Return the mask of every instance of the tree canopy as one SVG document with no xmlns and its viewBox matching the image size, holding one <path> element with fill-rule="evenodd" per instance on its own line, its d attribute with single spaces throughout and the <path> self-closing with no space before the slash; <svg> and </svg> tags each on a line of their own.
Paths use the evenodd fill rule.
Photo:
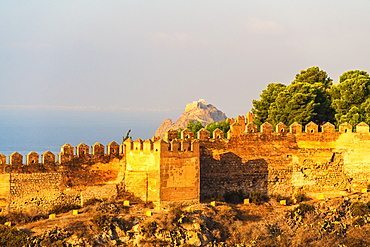
<svg viewBox="0 0 370 247">
<path fill-rule="evenodd" d="M 333 81 L 324 70 L 320 70 L 319 67 L 312 67 L 305 70 L 303 70 L 298 74 L 295 77 L 291 84 L 301 83 L 305 83 L 314 84 L 319 83 L 327 89 L 331 87 L 333 85 L 332 81 Z"/>
<path fill-rule="evenodd" d="M 227 121 L 221 121 L 219 122 L 215 122 L 207 124 L 205 128 L 210 132 L 211 138 L 213 138 L 213 131 L 217 129 L 217 128 L 223 131 L 225 139 L 230 128 L 230 123 Z"/>
<path fill-rule="evenodd" d="M 369 74 L 365 71 L 356 70 L 352 70 L 344 73 L 340 76 L 340 82 L 336 85 L 332 87 L 330 91 L 332 98 L 332 106 L 335 111 L 335 119 L 337 124 L 340 124 L 344 122 L 347 122 L 354 126 L 363 121 L 370 125 L 370 78 Z"/>
<path fill-rule="evenodd" d="M 187 124 L 187 128 L 193 132 L 195 137 L 196 137 L 197 133 L 200 129 L 204 128 L 204 127 L 200 121 L 189 121 Z"/>
<path fill-rule="evenodd" d="M 313 67 L 306 70 L 302 70 L 288 86 L 280 83 L 272 83 L 268 84 L 267 89 L 263 90 L 260 100 L 254 100 L 252 112 L 255 114 L 255 122 L 258 126 L 265 122 L 268 122 L 274 125 L 282 122 L 288 125 L 297 122 L 304 125 L 311 121 L 313 121 L 319 124 L 330 121 L 331 123 L 334 118 L 334 112 L 331 106 L 330 96 L 328 90 L 332 85 L 332 80 L 325 71 L 321 70 L 317 67 Z"/>
<path fill-rule="evenodd" d="M 201 122 L 197 121 L 189 121 L 187 124 L 186 128 L 194 132 L 194 136 L 197 137 L 197 132 L 203 128 L 204 128 L 210 132 L 211 138 L 213 137 L 213 131 L 218 128 L 219 129 L 223 131 L 225 136 L 226 137 L 228 130 L 229 132 L 230 127 L 230 123 L 227 121 L 214 122 L 210 123 L 205 126 L 203 126 Z M 180 140 L 180 134 L 183 129 L 181 128 L 180 127 L 177 131 L 178 133 L 178 137 Z"/>
<path fill-rule="evenodd" d="M 255 117 L 254 122 L 258 125 L 260 125 L 269 120 L 269 110 L 272 104 L 275 103 L 276 99 L 280 93 L 284 91 L 286 89 L 286 85 L 279 83 L 271 83 L 269 84 L 268 84 L 266 89 L 262 91 L 262 93 L 260 96 L 261 100 L 253 100 L 252 103 L 254 107 L 252 111 L 255 115 Z"/>
</svg>

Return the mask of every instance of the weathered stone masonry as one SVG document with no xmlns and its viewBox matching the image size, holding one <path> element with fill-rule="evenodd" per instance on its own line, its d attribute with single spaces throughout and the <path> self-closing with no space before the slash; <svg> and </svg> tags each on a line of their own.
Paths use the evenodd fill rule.
<svg viewBox="0 0 370 247">
<path fill-rule="evenodd" d="M 281 123 L 276 126 L 266 123 L 260 126 L 260 130 L 242 115 L 231 121 L 232 125 L 226 139 L 223 132 L 217 129 L 210 139 L 210 133 L 204 129 L 200 130 L 196 139 L 191 131 L 185 129 L 181 134 L 181 140 L 177 140 L 177 133 L 169 130 L 163 139 L 154 138 L 146 141 L 127 139 L 123 145 L 112 142 L 106 147 L 98 143 L 94 144 L 91 148 L 82 143 L 75 148 L 68 144 L 63 146 L 56 162 L 56 155 L 46 151 L 41 157 L 35 152 L 28 153 L 25 165 L 22 154 L 13 153 L 7 162 L 6 157 L 0 154 L 0 207 L 12 210 L 20 210 L 31 207 L 37 207 L 48 211 L 53 205 L 67 202 L 81 204 L 88 199 L 95 198 L 107 199 L 113 198 L 122 191 L 130 192 L 145 202 L 153 202 L 160 207 L 175 202 L 184 202 L 193 203 L 221 196 L 227 192 L 241 190 L 245 192 L 260 191 L 265 194 L 280 194 L 288 197 L 298 190 L 308 194 L 323 193 L 346 193 L 365 189 L 370 182 L 370 139 L 369 126 L 363 123 L 356 126 L 356 131 L 346 123 L 339 126 L 339 132 L 329 122 L 321 126 L 309 122 L 304 128 L 296 122 L 289 127 Z"/>
</svg>

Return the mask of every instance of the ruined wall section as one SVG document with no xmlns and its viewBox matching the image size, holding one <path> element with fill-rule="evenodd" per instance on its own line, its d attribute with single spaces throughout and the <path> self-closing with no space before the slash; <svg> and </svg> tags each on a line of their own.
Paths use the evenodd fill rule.
<svg viewBox="0 0 370 247">
<path fill-rule="evenodd" d="M 299 152 L 297 158 L 295 167 L 293 184 L 296 186 L 302 186 L 306 191 L 313 192 L 328 192 L 332 191 L 341 192 L 349 192 L 360 191 L 365 188 L 370 184 L 370 155 L 368 151 L 370 143 L 370 133 L 363 130 L 360 133 L 349 131 L 326 133 L 317 133 L 313 134 L 305 133 L 297 136 L 297 144 L 299 148 Z"/>
<path fill-rule="evenodd" d="M 292 185 L 297 189 L 299 189 L 307 193 L 329 193 L 334 192 L 347 191 L 351 189 L 351 179 L 345 171 L 344 168 L 343 149 L 338 149 L 337 146 L 338 139 L 342 134 L 338 132 L 331 132 L 327 133 L 323 132 L 316 132 L 314 133 L 301 133 L 296 135 L 297 145 L 299 149 L 296 155 L 293 157 L 294 161 L 292 181 Z"/>
<path fill-rule="evenodd" d="M 337 152 L 343 156 L 343 171 L 346 175 L 350 181 L 351 186 L 349 188 L 353 191 L 359 191 L 367 187 L 370 183 L 370 155 L 369 151 L 370 143 L 370 135 L 367 131 L 367 133 L 345 133 L 341 135 L 336 143 L 336 148 Z"/>
<path fill-rule="evenodd" d="M 65 199 L 62 195 L 62 175 L 59 173 L 11 173 L 10 176 L 10 201 L 9 210 L 21 210 L 25 208 L 36 208 L 38 207 L 43 210 L 47 210 L 51 209 L 54 204 L 63 203 Z"/>
</svg>

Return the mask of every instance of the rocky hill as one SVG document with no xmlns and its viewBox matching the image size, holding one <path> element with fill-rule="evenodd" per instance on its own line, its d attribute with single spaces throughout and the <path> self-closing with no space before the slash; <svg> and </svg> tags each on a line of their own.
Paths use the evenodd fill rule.
<svg viewBox="0 0 370 247">
<path fill-rule="evenodd" d="M 172 129 L 185 128 L 187 124 L 190 120 L 198 121 L 205 125 L 212 122 L 217 122 L 226 120 L 227 118 L 225 114 L 212 105 L 207 103 L 203 98 L 198 101 L 194 101 L 191 103 L 187 104 L 185 110 L 182 114 L 177 120 L 176 122 L 173 122 L 172 119 L 168 119 L 164 120 L 155 133 L 156 136 L 162 137 L 167 130 Z"/>
<path fill-rule="evenodd" d="M 8 214 L 2 213 L 0 219 L 0 246 L 16 247 L 25 246 L 33 247 L 60 246 L 80 247 L 113 246 L 131 247 L 135 246 L 144 247 L 166 246 L 193 247 L 197 246 L 212 247 L 229 247 L 233 246 L 266 247 L 330 247 L 334 246 L 349 247 L 355 247 L 370 246 L 370 193 L 354 193 L 321 200 L 298 195 L 293 198 L 284 198 L 278 195 L 269 198 L 257 197 L 258 193 L 252 193 L 249 197 L 251 202 L 246 204 L 233 204 L 219 201 L 190 205 L 175 205 L 164 210 L 153 210 L 149 204 L 133 203 L 126 207 L 121 199 L 103 202 L 97 201 L 79 209 L 77 215 L 67 211 L 63 213 L 57 213 L 56 218 L 51 219 L 46 215 L 37 215 L 24 212 L 12 212 Z M 13 223 L 11 227 L 4 225 L 5 222 Z M 58 211 L 69 208 L 63 207 L 58 207 Z M 288 205 L 281 204 L 282 198 Z M 294 203 L 298 198 L 303 201 Z"/>
</svg>

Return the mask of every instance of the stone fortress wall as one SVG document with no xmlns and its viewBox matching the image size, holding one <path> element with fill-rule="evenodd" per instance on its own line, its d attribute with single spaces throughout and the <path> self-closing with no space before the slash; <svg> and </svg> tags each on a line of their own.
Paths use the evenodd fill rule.
<svg viewBox="0 0 370 247">
<path fill-rule="evenodd" d="M 222 139 L 223 133 L 219 132 L 215 139 L 200 138 L 201 174 L 201 195 L 203 199 L 215 197 L 229 191 L 236 191 L 241 190 L 245 192 L 258 190 L 265 194 L 278 194 L 286 196 L 290 196 L 298 191 L 315 196 L 316 193 L 335 194 L 343 194 L 363 190 L 370 182 L 370 139 L 369 126 L 365 123 L 358 124 L 354 133 L 352 126 L 346 123 L 340 125 L 337 132 L 335 126 L 329 123 L 319 126 L 312 122 L 303 127 L 299 124 L 295 123 L 289 126 L 280 123 L 276 126 L 266 123 L 262 124 L 259 132 L 256 125 L 248 121 L 248 117 L 238 116 L 232 123 L 227 139 Z"/>
<path fill-rule="evenodd" d="M 164 205 L 176 202 L 199 202 L 200 195 L 199 180 L 199 145 L 198 141 L 176 140 L 168 142 L 158 138 L 151 140 L 126 140 L 124 144 L 119 145 L 112 141 L 107 147 L 99 143 L 94 144 L 91 148 L 82 142 L 76 148 L 68 144 L 63 145 L 58 156 L 48 151 L 41 155 L 31 152 L 27 154 L 25 164 L 23 155 L 16 152 L 10 155 L 7 163 L 7 157 L 0 153 L 0 207 L 9 210 L 21 210 L 32 207 L 42 208 L 46 211 L 50 209 L 55 205 L 65 203 L 82 204 L 91 198 L 104 199 L 114 198 L 122 191 L 131 192 L 142 201 L 147 202 L 151 201 L 157 205 Z"/>
<path fill-rule="evenodd" d="M 94 144 L 91 148 L 92 153 L 90 155 L 90 148 L 85 144 L 81 143 L 75 148 L 68 144 L 63 145 L 56 161 L 56 155 L 49 151 L 42 154 L 40 159 L 40 155 L 33 151 L 27 154 L 24 163 L 24 157 L 20 153 L 15 152 L 10 155 L 7 163 L 7 156 L 0 154 L 0 207 L 7 210 L 21 210 L 25 208 L 36 207 L 48 210 L 57 204 L 67 203 L 80 204 L 89 199 L 94 198 L 109 198 L 117 195 L 118 185 L 124 169 L 124 162 L 122 152 L 122 146 L 112 142 L 106 147 L 99 143 Z"/>
<path fill-rule="evenodd" d="M 126 140 L 122 145 L 112 142 L 106 146 L 96 142 L 91 148 L 85 144 L 79 144 L 76 148 L 68 144 L 63 145 L 58 156 L 48 151 L 41 155 L 34 152 L 27 153 L 25 164 L 21 154 L 15 152 L 8 158 L 0 154 L 0 207 L 12 210 L 20 210 L 30 207 L 40 207 L 46 210 L 59 203 L 66 202 L 81 204 L 92 198 L 112 198 L 124 191 L 132 193 L 144 202 L 152 201 L 159 207 L 175 202 L 193 202 L 205 201 L 222 196 L 226 192 L 243 190 L 243 192 L 260 191 L 265 194 L 277 194 L 289 196 L 298 191 L 311 195 L 322 193 L 329 195 L 355 192 L 367 187 L 370 182 L 370 139 L 369 126 L 364 123 L 357 124 L 355 132 L 350 124 L 340 124 L 338 131 L 329 123 L 319 126 L 312 122 L 303 127 L 296 123 L 289 126 L 279 123 L 276 127 L 266 122 L 258 128 L 251 122 L 252 116 L 248 115 L 230 119 L 231 127 L 226 138 L 223 132 L 217 129 L 213 132 L 213 139 L 207 130 L 203 129 L 198 132 L 196 139 L 190 130 L 184 129 L 179 140 L 175 131 L 167 131 L 163 139 L 154 137 L 150 140 Z"/>
</svg>

